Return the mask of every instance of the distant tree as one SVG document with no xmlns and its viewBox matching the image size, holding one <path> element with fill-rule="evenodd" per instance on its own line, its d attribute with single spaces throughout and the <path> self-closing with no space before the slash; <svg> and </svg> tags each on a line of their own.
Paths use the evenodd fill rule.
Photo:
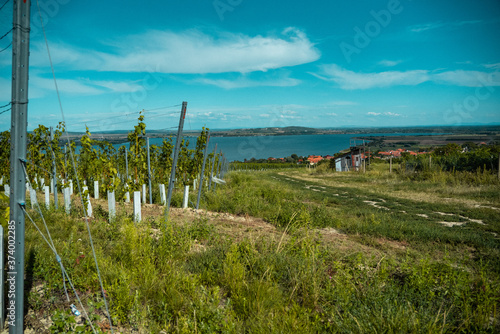
<svg viewBox="0 0 500 334">
<path fill-rule="evenodd" d="M 402 152 L 401 154 L 401 158 L 403 158 L 403 160 L 407 159 L 411 157 L 411 154 L 408 152 Z"/>
<path fill-rule="evenodd" d="M 297 161 L 299 158 L 300 157 L 296 154 L 293 154 L 289 157 L 292 159 L 294 160 L 292 161 Z"/>
<path fill-rule="evenodd" d="M 434 150 L 434 154 L 438 156 L 445 156 L 454 155 L 462 152 L 462 150 L 461 146 L 455 143 L 450 143 L 442 147 L 439 147 Z"/>
<path fill-rule="evenodd" d="M 335 159 L 333 158 L 329 160 L 329 164 L 328 168 L 332 170 L 335 170 L 336 168 Z"/>
<path fill-rule="evenodd" d="M 478 145 L 476 143 L 472 142 L 466 142 L 462 144 L 462 148 L 468 150 L 466 151 L 471 151 L 477 149 L 478 147 Z"/>
<path fill-rule="evenodd" d="M 4 176 L 4 182 L 7 183 L 10 173 L 10 132 L 8 131 L 3 131 L 5 132 L 0 132 L 0 177 Z"/>
</svg>

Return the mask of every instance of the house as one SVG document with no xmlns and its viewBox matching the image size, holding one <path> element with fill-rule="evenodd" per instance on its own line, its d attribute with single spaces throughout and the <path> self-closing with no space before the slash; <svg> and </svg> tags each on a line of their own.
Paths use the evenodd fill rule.
<svg viewBox="0 0 500 334">
<path fill-rule="evenodd" d="M 312 155 L 307 158 L 309 159 L 307 159 L 310 165 L 314 165 L 318 163 L 319 161 L 323 160 L 323 157 L 321 156 L 316 156 Z"/>
<path fill-rule="evenodd" d="M 419 154 L 424 154 L 427 152 L 414 152 L 412 151 L 399 148 L 395 150 L 386 151 L 388 152 L 380 151 L 378 154 L 381 158 L 386 159 L 390 159 L 388 158 L 393 157 L 397 158 L 402 156 L 402 153 L 408 152 L 410 155 L 416 156 Z"/>
<path fill-rule="evenodd" d="M 352 147 L 350 152 L 344 154 L 337 157 L 335 160 L 336 171 L 343 171 L 358 170 L 362 165 L 362 154 L 360 148 Z"/>
</svg>

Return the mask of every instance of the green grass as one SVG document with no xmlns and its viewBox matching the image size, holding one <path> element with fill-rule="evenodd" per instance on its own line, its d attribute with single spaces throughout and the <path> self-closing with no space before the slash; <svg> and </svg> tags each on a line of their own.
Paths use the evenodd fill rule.
<svg viewBox="0 0 500 334">
<path fill-rule="evenodd" d="M 499 207 L 498 197 L 492 195 L 499 185 L 475 184 L 469 193 L 458 184 L 409 180 L 403 175 L 389 174 L 381 168 L 366 174 L 334 174 L 322 171 L 231 172 L 226 185 L 204 195 L 203 207 L 213 211 L 260 217 L 277 228 L 274 234 L 237 236 L 220 228 L 218 218 L 202 215 L 196 218 L 151 219 L 136 225 L 128 216 L 120 216 L 112 223 L 107 222 L 104 209 L 90 225 L 113 321 L 124 332 L 167 333 L 403 333 L 470 332 L 491 333 L 500 332 L 500 317 L 497 310 L 500 300 L 500 211 L 488 207 Z M 105 324 L 103 306 L 85 225 L 77 212 L 68 217 L 61 212 L 43 210 L 61 259 L 86 304 L 93 309 L 92 318 Z M 52 316 L 62 328 L 69 304 L 65 301 L 59 265 L 32 225 L 28 223 L 26 234 L 27 273 L 28 287 L 42 286 L 27 292 L 30 309 L 40 316 Z M 333 237 L 325 236 L 323 228 L 334 228 L 343 234 Z M 461 226 L 446 227 L 439 221 L 466 222 Z M 30 318 L 28 323 L 35 328 L 36 320 Z M 469 219 L 483 220 L 483 225 Z"/>
</svg>

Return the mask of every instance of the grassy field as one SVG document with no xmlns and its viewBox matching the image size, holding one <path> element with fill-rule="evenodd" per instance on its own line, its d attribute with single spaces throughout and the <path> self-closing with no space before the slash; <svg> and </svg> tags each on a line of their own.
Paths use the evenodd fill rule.
<svg viewBox="0 0 500 334">
<path fill-rule="evenodd" d="M 389 175 L 388 164 L 375 164 L 368 173 L 334 173 L 321 168 L 314 170 L 279 170 L 264 172 L 231 172 L 227 178 L 228 183 L 205 195 L 199 211 L 174 209 L 166 222 L 162 206 L 147 206 L 141 223 L 135 225 L 131 218 L 131 207 L 119 204 L 117 220 L 108 224 L 105 202 L 94 201 L 95 216 L 90 224 L 115 330 L 124 333 L 447 333 L 465 332 L 500 333 L 499 302 L 500 298 L 500 185 L 496 176 L 486 173 L 466 174 L 438 173 L 423 181 L 416 181 L 395 172 Z M 27 290 L 28 313 L 25 324 L 36 333 L 90 331 L 89 325 L 69 314 L 69 303 L 65 298 L 59 265 L 35 228 L 29 223 L 26 234 Z M 84 222 L 76 207 L 70 215 L 42 208 L 57 249 L 98 331 L 109 331 Z"/>
</svg>

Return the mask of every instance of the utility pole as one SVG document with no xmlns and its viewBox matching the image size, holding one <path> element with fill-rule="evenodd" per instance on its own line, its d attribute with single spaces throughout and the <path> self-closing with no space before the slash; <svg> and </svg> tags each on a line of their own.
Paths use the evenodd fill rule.
<svg viewBox="0 0 500 334">
<path fill-rule="evenodd" d="M 171 174 L 169 182 L 167 194 L 167 199 L 166 215 L 167 219 L 168 217 L 172 193 L 175 181 L 176 167 L 180 146 L 181 140 L 182 142 L 182 137 L 184 122 L 186 114 L 187 102 L 183 102 L 182 105 L 178 130 L 176 142 L 174 150 L 174 155 L 171 170 Z"/>
<path fill-rule="evenodd" d="M 13 253 L 9 253 L 7 271 L 7 277 L 9 296 L 9 303 L 7 309 L 7 317 L 10 334 L 23 333 L 24 311 L 24 255 L 25 227 L 24 210 L 25 206 L 26 178 L 24 171 L 26 162 L 27 132 L 28 76 L 29 61 L 30 19 L 30 10 L 31 0 L 14 0 L 13 14 L 12 67 L 11 138 L 10 164 L 11 168 L 10 175 L 11 188 L 10 201 L 10 219 L 8 225 L 8 248 L 11 244 L 11 237 L 15 241 Z"/>
</svg>

